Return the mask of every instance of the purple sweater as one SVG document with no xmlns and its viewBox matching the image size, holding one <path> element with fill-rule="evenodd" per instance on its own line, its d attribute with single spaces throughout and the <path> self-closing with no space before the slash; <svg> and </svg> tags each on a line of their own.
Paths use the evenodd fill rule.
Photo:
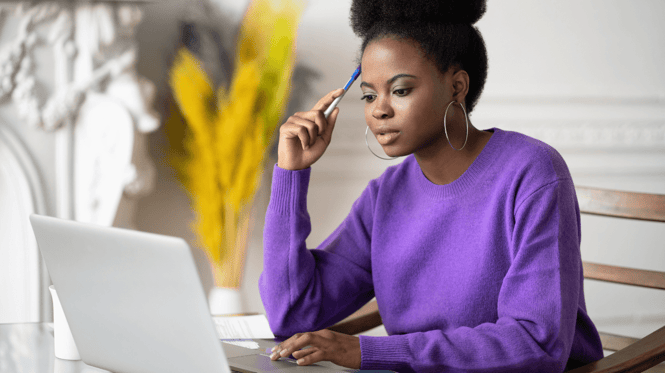
<svg viewBox="0 0 665 373">
<path fill-rule="evenodd" d="M 295 333 L 323 329 L 341 320 L 375 297 L 388 335 L 382 337 L 360 336 L 362 369 L 388 369 L 402 372 L 501 371 L 557 372 L 602 358 L 602 349 L 596 328 L 586 313 L 580 250 L 580 215 L 573 182 L 565 161 L 556 150 L 542 142 L 519 133 L 494 128 L 492 136 L 478 157 L 461 177 L 448 185 L 435 185 L 426 178 L 412 154 L 371 182 L 354 204 L 347 218 L 317 249 L 307 250 L 305 241 L 311 229 L 306 203 L 310 170 L 288 171 L 275 166 L 271 194 L 264 231 L 264 267 L 260 280 L 260 292 L 271 328 L 276 335 L 290 336 Z"/>
</svg>

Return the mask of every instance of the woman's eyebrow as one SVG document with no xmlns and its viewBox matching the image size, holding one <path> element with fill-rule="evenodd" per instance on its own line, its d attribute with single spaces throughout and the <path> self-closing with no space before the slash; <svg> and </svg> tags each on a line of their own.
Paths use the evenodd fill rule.
<svg viewBox="0 0 665 373">
<path fill-rule="evenodd" d="M 404 77 L 412 78 L 416 78 L 418 77 L 413 75 L 407 74 L 398 74 L 387 80 L 386 84 L 390 84 L 394 82 L 396 80 L 400 78 L 406 78 Z M 363 81 L 363 82 L 360 83 L 360 87 L 361 87 L 365 86 L 370 88 L 374 88 L 372 84 Z"/>
</svg>

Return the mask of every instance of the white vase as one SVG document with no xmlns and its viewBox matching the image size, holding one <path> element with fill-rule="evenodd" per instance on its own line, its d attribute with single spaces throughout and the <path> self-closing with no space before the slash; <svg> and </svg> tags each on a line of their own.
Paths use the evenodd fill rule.
<svg viewBox="0 0 665 373">
<path fill-rule="evenodd" d="M 220 287 L 214 287 L 210 290 L 208 298 L 211 315 L 220 315 L 239 314 L 243 313 L 241 294 L 239 289 Z"/>
</svg>

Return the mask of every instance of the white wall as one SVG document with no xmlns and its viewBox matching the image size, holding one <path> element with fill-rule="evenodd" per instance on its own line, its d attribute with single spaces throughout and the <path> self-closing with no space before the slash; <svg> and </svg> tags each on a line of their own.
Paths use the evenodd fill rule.
<svg viewBox="0 0 665 373">
<path fill-rule="evenodd" d="M 482 129 L 492 127 L 520 131 L 548 142 L 560 150 L 570 167 L 576 184 L 665 194 L 665 74 L 661 67 L 665 57 L 665 28 L 661 20 L 665 10 L 665 3 L 657 0 L 598 0 L 547 2 L 520 0 L 491 0 L 488 5 L 488 12 L 478 24 L 487 44 L 490 66 L 486 88 L 471 118 L 475 126 Z M 327 153 L 314 167 L 308 200 L 314 228 L 307 244 L 315 247 L 340 223 L 368 181 L 392 163 L 376 159 L 366 150 L 363 138 L 365 128 L 358 84 L 355 84 L 340 105 L 341 111 L 333 141 Z M 311 0 L 303 16 L 298 39 L 298 62 L 320 71 L 320 79 L 314 82 L 312 95 L 298 110 L 308 109 L 325 93 L 344 84 L 354 69 L 360 40 L 355 37 L 348 24 L 349 1 Z M 665 231 L 656 224 L 630 221 L 609 223 L 604 218 L 583 217 L 583 258 L 600 262 L 665 270 L 665 251 L 652 244 L 664 241 Z M 166 143 L 162 129 L 149 136 L 150 153 L 158 162 L 157 188 L 136 205 L 123 200 L 119 214 L 142 230 L 183 237 L 193 244 L 194 238 L 189 229 L 192 214 L 186 198 L 165 161 Z M 665 297 L 648 290 L 632 292 L 609 290 L 605 285 L 588 282 L 586 286 L 589 313 L 599 326 L 640 337 L 665 322 Z M 179 37 L 178 18 L 196 5 L 184 0 L 144 4 L 144 17 L 136 35 L 139 45 L 138 73 L 156 82 L 158 90 L 165 91 L 167 69 Z M 0 123 L 31 153 L 27 155 L 37 166 L 34 187 L 42 191 L 41 211 L 50 214 L 55 214 L 53 136 L 24 126 L 11 105 L 1 105 Z M 255 207 L 255 220 L 242 290 L 247 311 L 263 312 L 257 286 L 262 264 L 262 215 L 267 204 L 271 165 Z M 225 22 L 237 22 L 247 1 L 214 0 L 216 5 L 229 13 Z M 49 55 L 41 53 L 35 74 L 50 90 L 53 77 Z M 197 261 L 204 284 L 209 288 L 213 282 L 204 254 L 196 252 Z M 12 33 L 16 20 L 4 19 L 0 45 L 8 45 L 17 36 Z M 15 188 L 2 179 L 3 190 Z"/>
<path fill-rule="evenodd" d="M 665 29 L 658 15 L 665 14 L 665 4 L 657 1 L 608 1 L 558 2 L 494 1 L 489 3 L 488 15 L 478 23 L 487 43 L 490 60 L 490 73 L 485 93 L 474 116 L 474 122 L 518 130 L 542 139 L 555 146 L 568 162 L 576 184 L 665 194 L 665 74 L 661 67 L 665 57 Z M 656 243 L 665 239 L 665 231 L 655 223 L 628 221 L 615 222 L 605 218 L 583 216 L 582 225 L 582 255 L 585 260 L 665 271 L 665 253 Z M 589 312 L 600 328 L 637 336 L 644 335 L 665 323 L 665 296 L 653 290 L 618 288 L 589 281 L 585 284 Z"/>
<path fill-rule="evenodd" d="M 487 44 L 490 68 L 487 85 L 472 117 L 475 126 L 482 129 L 493 127 L 521 131 L 550 143 L 562 153 L 572 171 L 576 184 L 649 192 L 665 193 L 665 74 L 661 67 L 665 57 L 665 28 L 661 20 L 665 10 L 665 3 L 657 0 L 599 0 L 546 2 L 522 0 L 492 0 L 484 17 L 478 24 Z M 340 104 L 341 111 L 332 144 L 326 154 L 314 167 L 308 201 L 314 228 L 307 244 L 314 247 L 339 224 L 368 181 L 392 163 L 376 159 L 366 150 L 363 138 L 365 126 L 357 83 Z M 328 91 L 343 85 L 353 71 L 360 41 L 353 34 L 348 24 L 349 1 L 311 1 L 304 14 L 298 37 L 298 61 L 320 71 L 321 77 L 313 86 L 314 92 L 302 109 L 307 109 Z M 629 221 L 606 227 L 604 219 L 583 217 L 583 259 L 665 270 L 665 250 L 651 244 L 664 241 L 664 230 L 653 224 L 640 224 Z M 607 302 L 608 294 L 603 285 L 588 282 L 586 286 L 589 313 L 598 324 L 639 336 L 665 322 L 665 297 L 648 292 L 636 292 L 628 300 Z M 140 229 L 193 238 L 187 227 L 191 216 L 186 199 L 166 167 L 161 166 L 158 190 L 141 201 L 136 220 Z M 148 8 L 138 36 L 141 47 L 140 73 L 160 82 L 164 75 L 165 59 L 177 38 L 176 18 L 183 7 L 181 3 L 165 2 Z M 256 204 L 257 219 L 254 227 L 243 288 L 247 311 L 263 311 L 257 289 L 258 277 L 262 267 L 261 246 L 262 214 L 267 203 L 268 170 L 264 188 Z M 205 260 L 201 255 L 198 264 L 207 287 L 212 284 Z M 159 134 L 152 137 L 153 154 L 159 156 L 165 144 Z M 226 9 L 235 10 L 237 19 L 242 3 L 217 0 Z"/>
</svg>

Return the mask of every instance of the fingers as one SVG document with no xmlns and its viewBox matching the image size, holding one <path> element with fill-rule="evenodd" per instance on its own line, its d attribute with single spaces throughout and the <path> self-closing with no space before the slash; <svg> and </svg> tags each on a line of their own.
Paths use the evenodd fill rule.
<svg viewBox="0 0 665 373">
<path fill-rule="evenodd" d="M 286 357 L 308 346 L 325 347 L 325 345 L 322 337 L 313 332 L 309 333 L 298 334 L 292 337 L 285 341 L 281 345 L 281 349 L 279 352 L 280 357 Z"/>
<path fill-rule="evenodd" d="M 321 157 L 331 142 L 334 126 L 340 110 L 336 107 L 326 120 L 323 110 L 337 97 L 343 94 L 343 89 L 338 89 L 330 93 L 319 101 L 312 110 L 305 112 L 300 112 L 293 115 L 281 126 L 279 131 L 278 158 L 278 166 L 284 169 L 295 170 L 308 168 Z"/>
<path fill-rule="evenodd" d="M 292 356 L 297 359 L 300 359 L 311 354 L 316 353 L 314 352 L 321 351 L 318 348 L 310 346 L 306 346 L 306 347 L 300 350 L 298 350 L 292 353 Z"/>
<path fill-rule="evenodd" d="M 331 114 L 327 120 L 322 111 L 297 112 L 287 120 L 282 130 L 287 131 L 292 137 L 296 136 L 299 138 L 304 151 L 308 149 L 315 144 L 319 137 L 323 138 L 328 145 L 331 141 L 333 129 L 340 109 L 336 108 Z"/>
<path fill-rule="evenodd" d="M 332 135 L 335 125 L 339 112 L 339 108 L 335 108 L 328 118 L 327 120 L 328 126 L 325 132 L 321 135 L 324 140 L 327 144 L 330 144 L 332 137 Z"/>
<path fill-rule="evenodd" d="M 322 136 L 327 130 L 329 123 L 322 111 L 310 111 L 308 112 L 299 112 L 294 114 L 290 120 L 293 123 L 302 126 L 307 130 L 310 141 L 306 144 L 309 146 L 313 146 L 316 141 L 318 136 Z"/>
<path fill-rule="evenodd" d="M 287 357 L 290 355 L 299 360 L 299 365 L 301 358 L 312 355 L 318 356 L 318 361 L 323 360 L 324 355 L 320 348 L 327 346 L 325 339 L 314 332 L 312 333 L 307 333 L 297 334 L 279 344 L 272 349 L 271 359 L 276 360 L 282 357 Z M 308 361 L 313 361 L 311 356 Z"/>
<path fill-rule="evenodd" d="M 292 115 L 283 126 L 282 130 L 287 132 L 288 137 L 298 137 L 304 150 L 306 150 L 315 144 L 318 137 L 322 137 L 329 143 L 332 136 L 332 130 L 336 121 L 339 110 L 337 107 L 326 120 L 324 111 L 336 98 L 343 94 L 344 90 L 340 88 L 329 93 L 325 96 L 314 106 L 312 110 L 305 112 L 298 112 Z"/>
<path fill-rule="evenodd" d="M 313 110 L 325 111 L 330 105 L 334 100 L 334 99 L 343 94 L 344 90 L 343 88 L 340 88 L 330 92 L 325 96 L 320 99 L 314 106 L 312 109 Z"/>
<path fill-rule="evenodd" d="M 315 350 L 313 352 L 301 357 L 298 357 L 297 358 L 295 354 L 294 356 L 297 360 L 297 364 L 302 366 L 303 365 L 310 365 L 321 361 L 326 360 L 324 352 L 320 350 L 312 348 L 303 351 L 311 350 Z"/>
<path fill-rule="evenodd" d="M 286 346 L 290 345 L 290 343 L 298 338 L 302 334 L 298 333 L 277 345 L 272 348 L 271 360 L 276 360 L 280 358 L 281 357 L 280 353 L 287 348 Z"/>
<path fill-rule="evenodd" d="M 361 362 L 361 355 L 359 337 L 351 336 L 336 333 L 325 329 L 320 331 L 297 334 L 279 344 L 272 349 L 271 359 L 274 360 L 291 355 L 296 358 L 298 365 L 309 365 L 321 361 L 331 361 L 336 364 L 351 368 L 359 369 Z"/>
</svg>

